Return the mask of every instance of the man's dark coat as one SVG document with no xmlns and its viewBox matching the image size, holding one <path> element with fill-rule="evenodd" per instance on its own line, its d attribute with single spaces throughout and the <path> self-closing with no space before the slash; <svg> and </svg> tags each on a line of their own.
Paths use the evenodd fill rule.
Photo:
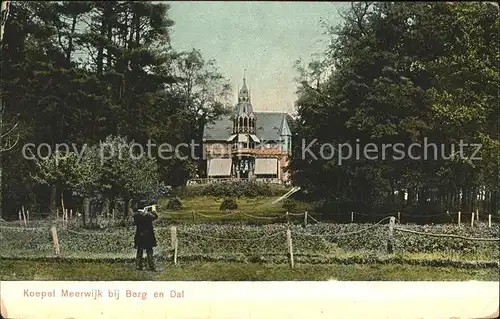
<svg viewBox="0 0 500 319">
<path fill-rule="evenodd" d="M 157 246 L 156 240 L 153 227 L 153 220 L 157 219 L 158 215 L 154 212 L 149 212 L 145 214 L 138 213 L 133 216 L 134 220 L 134 224 L 136 225 L 136 230 L 134 240 L 134 248 L 150 249 Z"/>
</svg>

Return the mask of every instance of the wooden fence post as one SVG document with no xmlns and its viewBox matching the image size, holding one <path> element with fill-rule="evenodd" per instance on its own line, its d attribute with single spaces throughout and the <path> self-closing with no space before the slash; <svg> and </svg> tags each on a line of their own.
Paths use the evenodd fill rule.
<svg viewBox="0 0 500 319">
<path fill-rule="evenodd" d="M 398 214 L 398 224 L 401 224 L 400 213 L 399 211 Z"/>
<path fill-rule="evenodd" d="M 26 211 L 27 217 L 27 223 L 29 224 L 30 223 L 30 219 L 29 210 Z"/>
<path fill-rule="evenodd" d="M 394 252 L 394 234 L 393 236 L 395 221 L 395 217 L 390 217 L 389 228 L 388 238 L 387 245 L 387 252 L 391 254 Z"/>
<path fill-rule="evenodd" d="M 477 207 L 476 210 L 476 220 L 479 221 L 479 211 Z"/>
<path fill-rule="evenodd" d="M 304 219 L 304 227 L 307 227 L 307 225 L 308 219 L 307 221 L 308 216 L 308 212 L 306 211 L 305 210 Z"/>
<path fill-rule="evenodd" d="M 178 253 L 178 241 L 177 236 L 175 240 L 174 256 L 174 265 L 177 265 Z"/>
<path fill-rule="evenodd" d="M 70 222 L 73 223 L 73 216 L 72 209 L 70 209 Z"/>
<path fill-rule="evenodd" d="M 55 226 L 52 226 L 51 228 L 51 232 L 53 241 L 54 251 L 57 257 L 58 256 L 59 258 L 60 254 L 60 248 L 58 239 L 57 230 Z"/>
<path fill-rule="evenodd" d="M 462 212 L 458 211 L 458 224 L 459 228 L 461 224 L 461 213 Z"/>
<path fill-rule="evenodd" d="M 293 246 L 291 234 L 291 231 L 288 227 L 287 232 L 287 244 L 289 252 L 290 267 L 293 269 L 294 267 Z"/>
<path fill-rule="evenodd" d="M 175 226 L 171 226 L 170 228 L 171 240 L 171 249 L 174 249 L 175 247 L 176 228 Z"/>
<path fill-rule="evenodd" d="M 172 248 L 174 251 L 173 257 L 174 265 L 178 264 L 177 263 L 178 245 L 177 233 L 177 229 L 176 226 L 171 226 L 171 242 Z"/>
<path fill-rule="evenodd" d="M 473 211 L 472 213 L 471 218 L 471 227 L 475 226 L 474 225 L 474 219 L 475 215 Z"/>
<path fill-rule="evenodd" d="M 22 206 L 22 214 L 25 228 L 26 226 L 27 228 L 27 220 L 24 208 L 24 206 Z"/>
<path fill-rule="evenodd" d="M 195 211 L 192 211 L 192 220 L 194 224 L 196 220 L 196 215 Z"/>
<path fill-rule="evenodd" d="M 288 225 L 290 222 L 289 213 L 287 210 L 286 215 L 286 219 Z"/>
<path fill-rule="evenodd" d="M 489 214 L 488 217 L 488 227 L 491 228 L 491 214 Z"/>
<path fill-rule="evenodd" d="M 351 212 L 351 223 L 353 223 L 354 217 L 354 212 Z"/>
<path fill-rule="evenodd" d="M 19 222 L 20 226 L 22 227 L 23 224 L 22 219 L 21 212 L 20 210 L 18 214 Z"/>
</svg>

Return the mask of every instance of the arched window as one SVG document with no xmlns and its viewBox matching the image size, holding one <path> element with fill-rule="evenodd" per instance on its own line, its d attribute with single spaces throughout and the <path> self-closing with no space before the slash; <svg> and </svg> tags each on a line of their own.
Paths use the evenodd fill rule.
<svg viewBox="0 0 500 319">
<path fill-rule="evenodd" d="M 243 118 L 240 117 L 239 120 L 240 124 L 239 122 L 240 125 L 240 128 L 243 127 Z"/>
<path fill-rule="evenodd" d="M 244 123 L 245 129 L 248 125 L 248 118 L 245 118 L 244 121 Z"/>
</svg>

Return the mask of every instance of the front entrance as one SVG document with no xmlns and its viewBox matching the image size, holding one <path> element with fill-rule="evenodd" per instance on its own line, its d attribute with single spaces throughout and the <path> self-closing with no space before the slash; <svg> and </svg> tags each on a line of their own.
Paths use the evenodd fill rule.
<svg viewBox="0 0 500 319">
<path fill-rule="evenodd" d="M 241 156 L 243 157 L 239 157 L 234 160 L 234 172 L 236 176 L 243 179 L 247 179 L 251 176 L 253 169 L 254 165 L 253 162 L 253 158 L 246 156 Z"/>
</svg>

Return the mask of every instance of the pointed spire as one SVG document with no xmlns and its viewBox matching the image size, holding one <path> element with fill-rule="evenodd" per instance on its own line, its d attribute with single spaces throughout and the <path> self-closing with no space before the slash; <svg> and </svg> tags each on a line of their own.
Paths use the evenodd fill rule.
<svg viewBox="0 0 500 319">
<path fill-rule="evenodd" d="M 243 82 L 242 91 L 243 91 L 247 92 L 248 91 L 246 83 L 246 69 L 244 69 Z"/>
<path fill-rule="evenodd" d="M 280 127 L 280 129 L 279 131 L 281 136 L 291 136 L 290 128 L 289 128 L 286 116 L 287 116 L 285 112 L 283 115 L 283 116 Z"/>
<path fill-rule="evenodd" d="M 238 92 L 238 103 L 235 108 L 234 116 L 236 117 L 245 116 L 243 117 L 253 116 L 253 108 L 250 101 L 250 92 L 247 86 L 246 79 L 246 69 L 244 69 L 243 80 L 243 84 L 241 88 Z"/>
<path fill-rule="evenodd" d="M 246 72 L 246 68 L 244 71 L 243 84 L 242 88 L 239 91 L 238 101 L 248 102 L 250 100 L 249 97 L 249 92 L 247 87 L 245 74 Z"/>
</svg>

